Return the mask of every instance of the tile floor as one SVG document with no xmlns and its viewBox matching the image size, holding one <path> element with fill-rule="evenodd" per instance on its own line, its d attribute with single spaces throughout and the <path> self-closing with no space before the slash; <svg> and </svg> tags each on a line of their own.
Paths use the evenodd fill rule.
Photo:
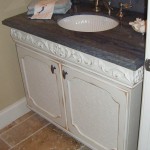
<svg viewBox="0 0 150 150">
<path fill-rule="evenodd" d="M 0 150 L 91 150 L 85 146 L 69 136 L 47 121 L 35 113 L 31 111 L 15 121 L 6 127 L 0 130 Z"/>
</svg>

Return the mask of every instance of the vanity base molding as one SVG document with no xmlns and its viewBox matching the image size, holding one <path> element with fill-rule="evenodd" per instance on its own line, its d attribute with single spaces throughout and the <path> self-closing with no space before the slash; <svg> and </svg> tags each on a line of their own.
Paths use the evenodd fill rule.
<svg viewBox="0 0 150 150">
<path fill-rule="evenodd" d="M 93 149 L 94 150 L 137 150 L 137 146 L 140 114 L 141 98 L 143 71 L 143 67 L 135 71 L 116 65 L 81 52 L 53 42 L 35 36 L 15 29 L 11 29 L 11 34 L 16 44 L 21 69 L 28 106 L 33 110 L 66 132 Z"/>
</svg>

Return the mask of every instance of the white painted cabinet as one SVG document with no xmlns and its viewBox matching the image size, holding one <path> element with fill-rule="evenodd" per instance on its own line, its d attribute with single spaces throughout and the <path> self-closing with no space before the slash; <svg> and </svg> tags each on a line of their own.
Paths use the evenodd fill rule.
<svg viewBox="0 0 150 150">
<path fill-rule="evenodd" d="M 64 106 L 62 89 L 61 82 L 60 74 L 59 63 L 45 56 L 39 54 L 35 52 L 33 52 L 26 48 L 21 46 L 17 46 L 18 54 L 22 71 L 25 88 L 26 92 L 27 102 L 30 107 L 37 112 L 41 113 L 40 114 L 64 127 L 66 127 L 65 111 Z"/>
<path fill-rule="evenodd" d="M 76 136 L 81 138 L 94 147 L 101 150 L 123 150 L 123 143 L 125 135 L 126 126 L 127 109 L 128 105 L 127 98 L 127 92 L 113 86 L 113 85 L 102 80 L 95 79 L 95 78 L 78 70 L 71 69 L 67 67 L 63 67 L 63 71 L 67 72 L 66 79 L 62 81 L 64 81 L 64 86 L 66 98 L 68 125 L 69 130 Z"/>
<path fill-rule="evenodd" d="M 51 42 L 24 32 L 13 29 L 12 32 L 12 36 L 16 43 L 23 78 L 27 100 L 29 107 L 52 122 L 56 125 L 94 150 L 137 150 L 137 146 L 140 114 L 141 97 L 142 83 L 142 68 L 136 71 L 132 71 L 128 69 L 116 65 L 82 53 L 59 44 Z"/>
</svg>

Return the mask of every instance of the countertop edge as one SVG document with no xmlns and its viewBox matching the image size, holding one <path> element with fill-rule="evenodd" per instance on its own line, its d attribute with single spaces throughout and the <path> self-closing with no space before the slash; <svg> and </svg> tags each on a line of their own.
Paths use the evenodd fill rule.
<svg viewBox="0 0 150 150">
<path fill-rule="evenodd" d="M 65 46 L 36 36 L 16 29 L 11 28 L 11 35 L 13 39 L 17 42 L 22 42 L 26 44 L 34 47 L 38 49 L 39 52 L 43 52 L 49 55 L 53 55 L 53 56 L 63 60 L 64 61 L 72 62 L 81 67 L 84 67 L 98 73 L 102 75 L 110 78 L 116 82 L 116 81 L 124 84 L 129 87 L 133 87 L 135 86 L 142 81 L 143 77 L 143 67 L 140 67 L 138 70 L 134 71 L 128 69 L 123 67 L 101 59 L 89 55 L 73 49 Z"/>
</svg>

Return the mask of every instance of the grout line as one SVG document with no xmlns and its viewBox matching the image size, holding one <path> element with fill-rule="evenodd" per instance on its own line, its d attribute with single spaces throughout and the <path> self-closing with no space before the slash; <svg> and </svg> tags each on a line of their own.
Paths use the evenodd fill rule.
<svg viewBox="0 0 150 150">
<path fill-rule="evenodd" d="M 11 147 L 11 145 L 6 141 L 2 138 L 0 137 L 1 140 L 8 146 L 9 146 L 9 150 Z"/>
<path fill-rule="evenodd" d="M 37 114 L 35 113 L 33 114 L 25 119 L 26 120 L 23 120 L 20 122 L 16 124 L 10 128 L 0 134 L 0 137 L 4 134 L 8 132 L 10 132 L 8 131 L 18 126 L 23 123 L 27 120 Z M 22 117 L 23 117 L 23 116 L 22 115 Z M 21 117 L 20 116 L 20 118 L 21 118 Z M 19 119 L 19 118 L 18 117 L 18 119 Z M 16 118 L 16 120 L 17 120 L 17 119 Z M 14 122 L 15 122 L 15 121 L 14 120 Z M 6 127 L 7 127 L 7 126 L 6 125 Z M 4 128 L 5 128 L 5 127 L 4 126 Z"/>
<path fill-rule="evenodd" d="M 35 132 L 24 139 L 15 145 L 13 146 L 11 146 L 9 150 L 10 150 L 17 146 L 25 141 L 29 138 L 33 136 L 37 133 L 39 132 L 50 124 L 52 124 L 48 122 L 47 124 Z"/>
</svg>

